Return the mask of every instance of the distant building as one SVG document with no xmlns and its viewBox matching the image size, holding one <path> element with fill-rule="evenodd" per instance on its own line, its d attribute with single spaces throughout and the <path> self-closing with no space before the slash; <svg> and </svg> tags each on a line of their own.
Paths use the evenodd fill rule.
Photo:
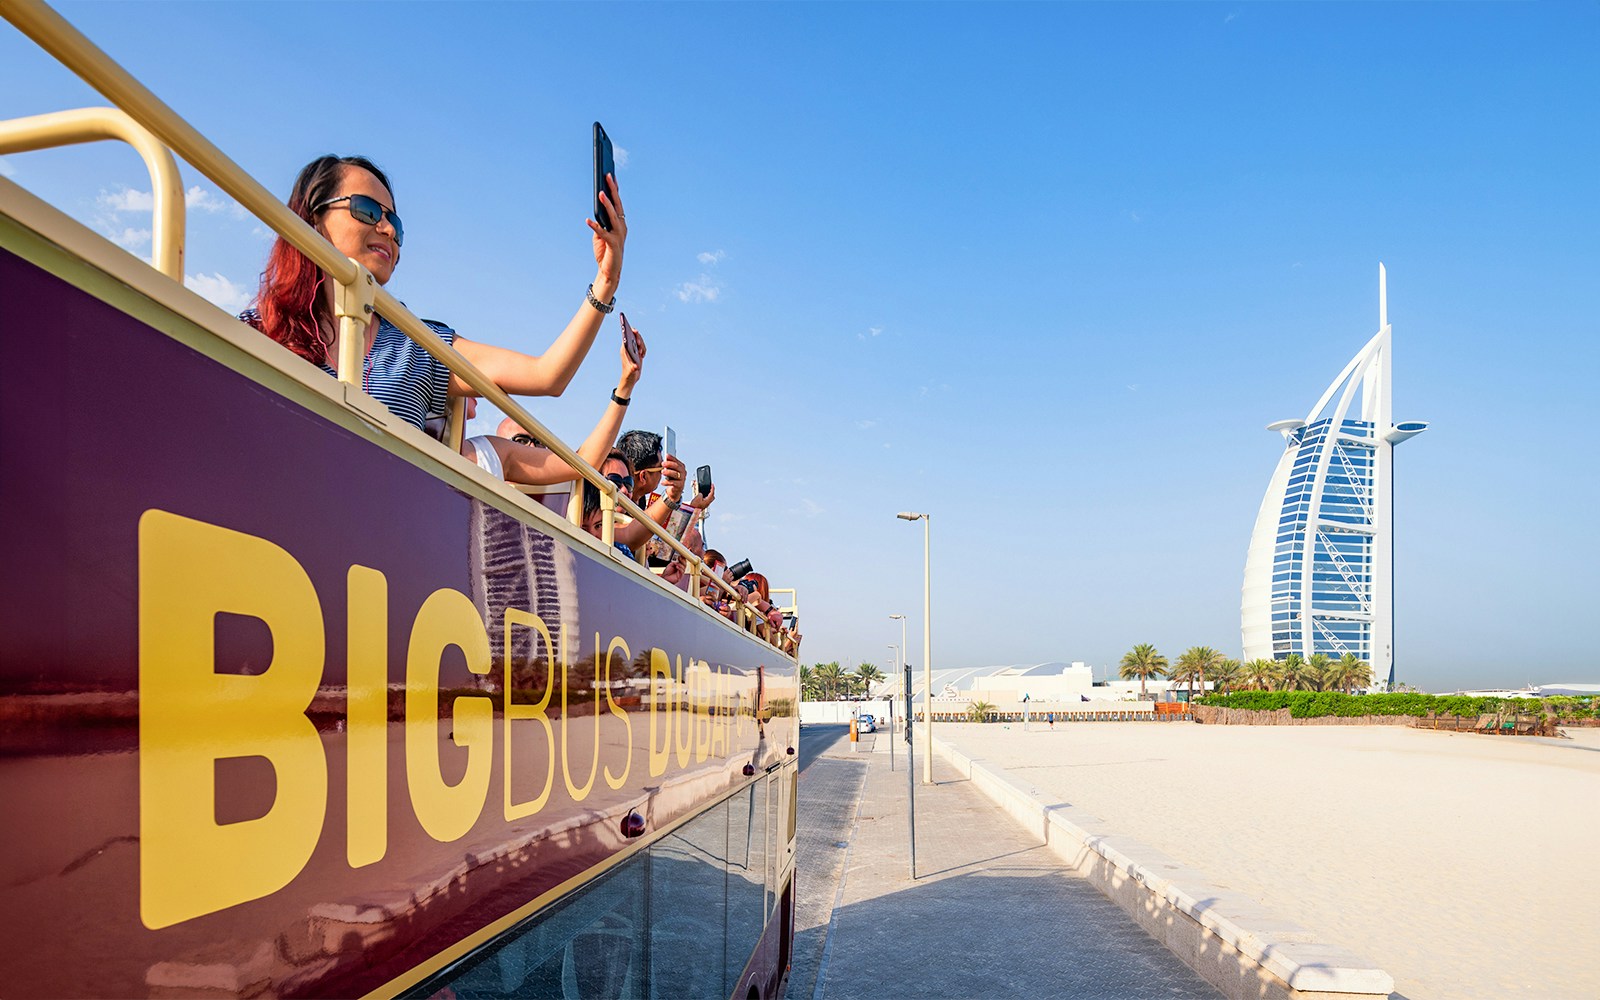
<svg viewBox="0 0 1600 1000">
<path fill-rule="evenodd" d="M 1426 422 L 1392 423 L 1392 331 L 1387 319 L 1385 271 L 1379 264 L 1379 331 L 1334 379 L 1303 420 L 1283 420 L 1268 426 L 1282 435 L 1286 443 L 1260 508 L 1247 554 L 1241 600 L 1242 645 L 1245 659 L 1282 659 L 1295 652 L 1308 659 L 1318 652 L 1337 659 L 1351 652 L 1371 665 L 1376 689 L 1393 684 L 1393 446 L 1427 429 Z"/>
</svg>

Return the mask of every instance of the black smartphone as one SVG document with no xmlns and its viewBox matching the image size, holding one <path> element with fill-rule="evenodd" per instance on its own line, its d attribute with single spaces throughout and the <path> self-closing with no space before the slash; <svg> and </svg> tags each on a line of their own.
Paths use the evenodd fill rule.
<svg viewBox="0 0 1600 1000">
<path fill-rule="evenodd" d="M 610 231 L 612 227 L 610 216 L 600 199 L 600 193 L 608 191 L 606 179 L 608 175 L 614 175 L 614 166 L 613 145 L 601 124 L 596 121 L 593 126 L 594 198 L 594 219 L 603 229 Z"/>
<path fill-rule="evenodd" d="M 709 494 L 712 486 L 711 469 L 710 465 L 703 465 L 697 468 L 696 477 L 697 495 L 704 496 Z"/>
<path fill-rule="evenodd" d="M 624 312 L 619 314 L 621 324 L 624 347 L 630 360 L 635 364 L 639 362 L 641 355 L 639 337 L 630 324 Z"/>
</svg>

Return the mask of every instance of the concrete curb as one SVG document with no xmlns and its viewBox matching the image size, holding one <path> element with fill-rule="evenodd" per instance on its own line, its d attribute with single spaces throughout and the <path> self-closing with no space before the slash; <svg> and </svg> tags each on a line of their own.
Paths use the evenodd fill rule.
<svg viewBox="0 0 1600 1000">
<path fill-rule="evenodd" d="M 1393 977 L 1340 947 L 1319 941 L 1311 931 L 1276 916 L 1249 896 L 1213 884 L 1207 876 L 1134 839 L 1116 834 L 1102 820 L 1074 806 L 1050 803 L 1048 793 L 1015 778 L 999 766 L 971 757 L 945 740 L 935 737 L 936 750 L 1029 832 L 1039 838 L 1205 980 L 1231 1000 L 1380 1000 L 1394 991 Z"/>
</svg>

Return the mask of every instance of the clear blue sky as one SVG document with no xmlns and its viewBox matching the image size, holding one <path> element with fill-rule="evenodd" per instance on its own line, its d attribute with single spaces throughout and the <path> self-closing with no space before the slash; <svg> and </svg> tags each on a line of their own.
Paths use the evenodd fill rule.
<svg viewBox="0 0 1600 1000">
<path fill-rule="evenodd" d="M 418 311 L 482 340 L 540 352 L 577 305 L 594 268 L 588 254 L 589 122 L 600 119 L 627 155 L 620 177 L 632 227 L 621 300 L 652 346 L 629 426 L 675 426 L 686 463 L 714 465 L 719 491 L 710 542 L 800 592 L 806 661 L 888 662 L 900 611 L 911 615 L 911 660 L 921 663 L 922 527 L 893 519 L 904 508 L 933 513 L 935 663 L 941 666 L 1071 659 L 1107 667 L 1137 641 L 1174 655 L 1197 643 L 1239 655 L 1239 591 L 1248 533 L 1282 441 L 1263 425 L 1304 411 L 1377 327 L 1376 264 L 1387 263 L 1396 359 L 1395 416 L 1433 425 L 1397 452 L 1398 677 L 1424 687 L 1600 679 L 1591 637 L 1600 587 L 1595 421 L 1600 325 L 1600 5 L 549 5 L 64 3 L 60 10 L 271 189 L 285 193 L 299 165 L 322 151 L 367 153 L 391 172 L 409 239 L 392 289 Z M 110 146 L 4 157 L 0 171 L 145 254 L 148 217 L 126 209 L 149 184 L 132 152 Z M 204 291 L 231 308 L 251 293 L 268 243 L 189 168 L 203 195 L 192 205 L 189 268 Z M 0 115 L 8 117 L 103 101 L 5 25 L 0 28 Z M 592 425 L 616 372 L 612 325 L 565 397 L 532 408 L 572 441 Z"/>
</svg>

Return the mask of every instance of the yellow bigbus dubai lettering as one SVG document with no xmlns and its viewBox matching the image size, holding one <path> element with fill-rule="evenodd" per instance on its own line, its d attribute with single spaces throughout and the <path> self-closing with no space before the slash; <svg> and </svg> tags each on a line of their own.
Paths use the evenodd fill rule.
<svg viewBox="0 0 1600 1000">
<path fill-rule="evenodd" d="M 274 893 L 301 873 L 320 839 L 327 812 L 329 773 L 323 742 L 307 713 L 323 678 L 325 634 L 320 601 L 308 573 L 288 551 L 265 539 L 159 510 L 148 510 L 139 521 L 140 851 L 141 917 L 147 927 L 157 929 Z M 600 775 L 613 791 L 625 787 L 631 770 L 634 732 L 631 716 L 614 696 L 615 665 L 632 663 L 629 646 L 617 635 L 600 654 L 601 634 L 595 633 L 593 736 L 587 779 L 574 782 L 566 711 L 571 665 L 564 635 L 558 651 L 546 622 L 526 610 L 504 609 L 503 815 L 507 821 L 533 815 L 546 805 L 556 784 L 557 756 L 566 792 L 574 803 L 587 799 Z M 440 762 L 439 669 L 446 648 L 458 647 L 472 672 L 484 676 L 492 667 L 488 633 L 470 598 L 446 587 L 426 598 L 411 624 L 406 655 L 403 739 L 408 796 L 423 831 L 441 843 L 460 839 L 478 823 L 491 791 L 495 704 L 489 695 L 459 695 L 451 705 L 450 738 L 467 752 L 465 774 L 455 785 L 445 783 Z M 381 571 L 355 564 L 347 570 L 346 861 L 354 869 L 383 859 L 388 846 L 388 583 Z M 738 716 L 726 674 L 712 670 L 707 662 L 649 650 L 650 716 L 646 754 L 650 776 L 660 777 L 674 757 L 679 768 L 732 753 Z M 216 763 L 242 757 L 263 757 L 277 777 L 272 800 L 264 815 L 225 824 L 216 821 Z M 255 676 L 216 672 L 215 619 L 225 613 L 255 618 L 270 632 L 273 652 L 268 668 Z M 547 680 L 538 702 L 517 703 L 512 688 L 514 637 L 517 629 L 532 629 L 542 646 Z M 532 800 L 513 800 L 513 724 L 524 760 L 544 759 L 544 787 Z M 599 760 L 600 725 L 614 715 L 625 733 L 619 770 Z M 559 740 L 548 715 L 560 670 L 562 733 Z M 542 729 L 542 746 L 526 747 L 530 720 Z"/>
</svg>

